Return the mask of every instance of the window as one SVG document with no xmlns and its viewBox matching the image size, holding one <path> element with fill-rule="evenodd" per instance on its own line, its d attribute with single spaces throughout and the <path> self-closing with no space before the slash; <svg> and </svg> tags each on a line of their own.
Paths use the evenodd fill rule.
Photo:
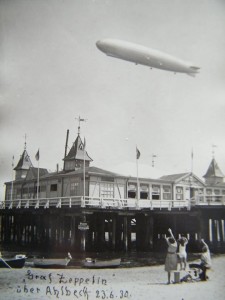
<svg viewBox="0 0 225 300">
<path fill-rule="evenodd" d="M 129 184 L 128 187 L 128 198 L 132 198 L 132 199 L 136 198 L 136 185 L 134 184 Z"/>
<path fill-rule="evenodd" d="M 214 194 L 216 195 L 220 195 L 220 190 L 218 189 L 214 189 Z"/>
<path fill-rule="evenodd" d="M 78 185 L 79 187 L 78 182 L 72 182 L 70 186 L 70 195 L 73 196 L 77 196 L 78 194 Z"/>
<path fill-rule="evenodd" d="M 163 199 L 166 200 L 171 200 L 171 187 L 169 186 L 165 186 L 164 184 L 163 189 Z"/>
<path fill-rule="evenodd" d="M 212 190 L 210 189 L 206 189 L 206 191 L 207 195 L 211 195 L 212 194 Z"/>
<path fill-rule="evenodd" d="M 158 185 L 152 185 L 152 199 L 155 200 L 159 200 L 160 198 L 160 186 Z"/>
<path fill-rule="evenodd" d="M 112 183 L 101 183 L 100 190 L 100 197 L 109 198 L 113 198 L 114 196 L 114 184 Z"/>
<path fill-rule="evenodd" d="M 181 187 L 176 187 L 176 200 L 183 200 L 183 188 Z"/>
<path fill-rule="evenodd" d="M 51 184 L 50 189 L 51 192 L 56 191 L 57 191 L 57 184 Z"/>
<path fill-rule="evenodd" d="M 141 185 L 140 188 L 140 199 L 148 199 L 148 186 L 146 185 Z"/>
</svg>

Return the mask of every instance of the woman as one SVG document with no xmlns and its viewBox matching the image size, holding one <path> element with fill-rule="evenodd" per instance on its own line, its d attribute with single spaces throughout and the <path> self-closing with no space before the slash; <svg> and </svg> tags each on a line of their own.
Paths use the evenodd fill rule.
<svg viewBox="0 0 225 300">
<path fill-rule="evenodd" d="M 167 241 L 168 247 L 167 254 L 165 262 L 165 271 L 169 272 L 168 273 L 168 280 L 167 284 L 170 284 L 171 282 L 171 271 L 177 270 L 177 252 L 176 254 L 177 248 L 177 243 L 174 237 L 171 229 L 169 227 L 168 232 L 170 233 L 170 237 L 167 237 L 165 234 L 166 243 Z"/>
<path fill-rule="evenodd" d="M 186 244 L 187 246 L 188 241 L 186 237 L 182 237 L 177 241 L 178 243 L 178 254 L 180 266 L 180 270 L 184 270 L 186 269 L 187 259 Z"/>
<path fill-rule="evenodd" d="M 208 278 L 207 273 L 206 275 L 207 270 L 211 268 L 211 258 L 210 251 L 208 246 L 204 241 L 204 239 L 201 240 L 202 244 L 202 251 L 200 264 L 189 264 L 189 267 L 192 268 L 198 268 L 202 270 L 202 271 L 199 276 L 201 280 L 206 281 Z"/>
</svg>

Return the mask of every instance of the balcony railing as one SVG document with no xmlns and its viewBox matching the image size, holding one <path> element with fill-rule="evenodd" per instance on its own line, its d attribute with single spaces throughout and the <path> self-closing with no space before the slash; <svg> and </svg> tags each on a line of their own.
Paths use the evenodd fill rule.
<svg viewBox="0 0 225 300">
<path fill-rule="evenodd" d="M 225 196 L 197 196 L 189 200 L 157 200 L 141 199 L 139 200 L 131 198 L 125 199 L 108 198 L 96 197 L 90 197 L 72 196 L 70 197 L 57 197 L 51 198 L 29 199 L 20 199 L 0 201 L 0 209 L 27 209 L 32 208 L 37 209 L 42 208 L 47 209 L 51 207 L 60 208 L 65 207 L 70 208 L 75 207 L 90 208 L 113 209 L 119 209 L 117 210 L 126 209 L 151 209 L 149 210 L 158 209 L 165 209 L 169 210 L 176 209 L 181 209 L 185 208 L 189 210 L 193 206 L 203 206 L 210 205 L 212 206 L 225 205 Z"/>
<path fill-rule="evenodd" d="M 133 199 L 119 199 L 111 198 L 93 197 L 89 197 L 57 197 L 51 198 L 29 199 L 24 199 L 8 200 L 0 202 L 0 209 L 20 209 L 22 208 L 27 209 L 32 208 L 36 209 L 41 208 L 47 209 L 51 207 L 59 208 L 64 207 L 68 207 L 97 208 L 101 208 L 120 209 L 151 209 L 149 210 L 158 209 L 166 209 L 170 210 L 174 208 L 190 208 L 189 201 L 163 200 L 155 200 L 139 199 L 141 200 Z"/>
</svg>

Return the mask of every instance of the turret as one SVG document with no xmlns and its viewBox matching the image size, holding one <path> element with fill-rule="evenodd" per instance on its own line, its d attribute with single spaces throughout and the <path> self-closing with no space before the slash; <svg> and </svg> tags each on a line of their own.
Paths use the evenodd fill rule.
<svg viewBox="0 0 225 300">
<path fill-rule="evenodd" d="M 15 168 L 14 167 L 15 173 L 15 178 L 16 180 L 23 179 L 26 177 L 27 173 L 31 166 L 32 167 L 33 167 L 32 163 L 28 154 L 25 146 L 25 148 Z"/>
<path fill-rule="evenodd" d="M 89 167 L 90 163 L 92 160 L 89 156 L 86 150 L 85 139 L 83 143 L 80 136 L 80 129 L 78 126 L 78 135 L 70 150 L 68 154 L 66 154 L 67 152 L 65 149 L 64 165 L 64 170 L 65 172 L 72 171 L 76 170 L 81 169 L 84 167 L 84 163 L 85 163 L 85 167 Z M 67 133 L 66 146 L 67 148 L 68 136 L 68 130 Z"/>
<path fill-rule="evenodd" d="M 216 161 L 215 162 L 215 158 L 213 158 L 210 164 L 206 173 L 203 177 L 205 178 L 205 183 L 211 185 L 219 184 L 224 182 L 224 175 L 220 169 Z"/>
</svg>

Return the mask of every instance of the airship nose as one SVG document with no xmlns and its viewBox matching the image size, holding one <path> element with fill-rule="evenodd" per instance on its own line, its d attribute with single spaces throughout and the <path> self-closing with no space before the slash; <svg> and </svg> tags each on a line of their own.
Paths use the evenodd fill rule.
<svg viewBox="0 0 225 300">
<path fill-rule="evenodd" d="M 96 46 L 99 50 L 100 42 L 101 41 L 97 41 L 96 44 Z"/>
<path fill-rule="evenodd" d="M 101 50 L 101 41 L 99 39 L 96 43 L 97 48 Z"/>
</svg>

